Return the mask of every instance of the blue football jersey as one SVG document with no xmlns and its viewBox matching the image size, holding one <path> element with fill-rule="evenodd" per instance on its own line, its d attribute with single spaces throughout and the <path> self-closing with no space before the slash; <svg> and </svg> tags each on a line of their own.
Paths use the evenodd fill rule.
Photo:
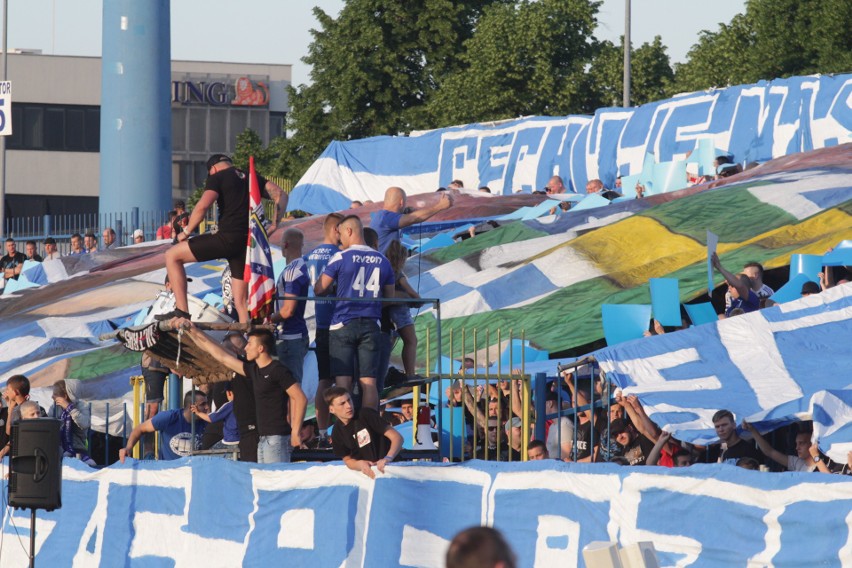
<svg viewBox="0 0 852 568">
<path fill-rule="evenodd" d="M 347 298 L 383 298 L 383 286 L 395 284 L 394 274 L 387 257 L 364 245 L 352 245 L 348 249 L 336 253 L 329 261 L 323 273 L 333 279 L 337 285 L 337 296 Z M 372 318 L 378 320 L 381 315 L 381 302 L 356 302 L 336 301 L 330 328 L 334 329 L 353 319 L 360 318 Z"/>
<path fill-rule="evenodd" d="M 279 309 L 285 300 L 284 295 L 289 294 L 300 297 L 306 297 L 311 286 L 305 261 L 300 257 L 289 263 L 279 278 L 277 284 L 277 308 Z M 307 335 L 307 328 L 304 317 L 306 300 L 299 300 L 292 316 L 283 322 L 278 329 L 283 336 Z"/>
<path fill-rule="evenodd" d="M 313 288 L 322 274 L 331 257 L 339 251 L 339 247 L 331 244 L 321 244 L 308 254 L 306 258 L 307 270 L 311 285 L 310 296 L 314 296 Z M 315 301 L 315 311 L 316 327 L 320 329 L 327 329 L 330 325 L 334 308 L 334 302 L 328 301 Z"/>
</svg>

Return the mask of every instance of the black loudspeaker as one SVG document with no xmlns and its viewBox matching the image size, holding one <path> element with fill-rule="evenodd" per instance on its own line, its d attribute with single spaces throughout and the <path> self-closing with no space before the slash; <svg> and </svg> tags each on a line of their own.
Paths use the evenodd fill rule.
<svg viewBox="0 0 852 568">
<path fill-rule="evenodd" d="M 62 454 L 60 442 L 60 433 L 61 421 L 56 419 L 41 418 L 19 421 L 12 425 L 9 480 L 9 505 L 18 508 L 43 509 L 50 512 L 61 507 L 61 476 Z"/>
</svg>

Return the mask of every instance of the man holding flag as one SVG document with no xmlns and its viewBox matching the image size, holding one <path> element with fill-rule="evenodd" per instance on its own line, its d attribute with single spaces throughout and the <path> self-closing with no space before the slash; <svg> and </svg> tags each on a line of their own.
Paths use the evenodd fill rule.
<svg viewBox="0 0 852 568">
<path fill-rule="evenodd" d="M 276 184 L 255 174 L 252 159 L 249 175 L 234 167 L 229 156 L 222 154 L 215 154 L 207 160 L 208 175 L 204 192 L 190 215 L 189 222 L 177 236 L 177 243 L 166 254 L 166 267 L 175 297 L 176 308 L 173 312 L 156 317 L 159 321 L 177 317 L 189 318 L 187 297 L 185 264 L 222 258 L 227 260 L 231 269 L 234 303 L 240 322 L 247 323 L 249 319 L 249 281 L 251 279 L 254 317 L 262 318 L 268 315 L 274 293 L 274 282 L 266 233 L 258 214 L 261 196 L 273 199 L 278 209 L 286 208 L 287 194 Z M 218 232 L 208 233 L 190 239 L 189 235 L 199 227 L 209 208 L 215 201 L 219 206 Z M 250 184 L 255 191 L 257 198 L 251 199 Z M 251 233 L 249 231 L 250 219 L 254 219 Z M 253 257 L 257 252 L 266 259 Z M 261 271 L 256 279 L 254 269 Z M 247 250 L 251 253 L 247 259 Z"/>
</svg>

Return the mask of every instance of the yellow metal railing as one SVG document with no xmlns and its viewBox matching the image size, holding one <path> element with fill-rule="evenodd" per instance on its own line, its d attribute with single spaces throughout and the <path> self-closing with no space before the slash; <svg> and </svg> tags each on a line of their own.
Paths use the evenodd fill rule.
<svg viewBox="0 0 852 568">
<path fill-rule="evenodd" d="M 515 411 L 520 402 L 521 440 L 519 453 L 521 461 L 528 461 L 527 453 L 531 432 L 531 376 L 525 373 L 525 355 L 522 350 L 520 368 L 504 370 L 500 353 L 503 347 L 503 334 L 501 329 L 496 329 L 496 344 L 491 343 L 491 329 L 485 329 L 485 343 L 481 345 L 482 332 L 475 327 L 470 334 L 466 328 L 461 328 L 461 344 L 457 350 L 455 330 L 450 330 L 448 341 L 449 358 L 453 361 L 461 361 L 462 367 L 459 373 L 443 373 L 440 379 L 451 379 L 448 404 L 449 408 L 457 407 L 457 401 L 453 400 L 453 387 L 459 380 L 463 386 L 461 402 L 462 412 L 462 447 L 458 455 L 463 461 L 466 457 L 467 425 L 465 409 L 474 417 L 471 442 L 471 455 L 487 459 L 503 459 L 503 433 L 498 431 L 496 435 L 496 449 L 487 442 L 488 431 L 488 407 L 480 408 L 482 395 L 489 392 L 496 382 L 496 428 L 504 428 L 504 407 L 507 397 L 509 404 L 509 422 L 519 413 Z M 449 434 L 449 452 L 442 451 L 451 461 L 456 458 L 455 437 L 455 424 L 451 417 L 449 427 L 441 425 Z M 425 340 L 426 368 L 425 377 L 430 379 L 432 349 L 431 328 L 427 327 Z M 513 461 L 512 449 L 515 445 L 514 430 L 510 426 L 506 436 L 509 447 L 506 459 Z M 514 360 L 514 330 L 509 330 L 508 350 L 510 362 Z M 491 372 L 492 364 L 491 351 L 496 348 L 497 373 Z M 414 388 L 415 405 L 420 406 L 419 388 Z M 473 369 L 465 369 L 466 359 L 473 359 Z M 480 352 L 484 353 L 484 366 L 480 368 Z M 480 430 L 486 436 L 486 440 L 480 441 Z M 427 388 L 435 388 L 432 382 L 427 382 Z M 508 385 L 508 395 L 502 388 L 504 384 Z M 521 331 L 521 341 L 523 345 L 525 332 Z M 479 413 L 484 414 L 484 425 L 480 418 Z M 472 349 L 469 344 L 468 337 L 472 340 Z M 485 400 L 493 398 L 489 394 Z"/>
</svg>

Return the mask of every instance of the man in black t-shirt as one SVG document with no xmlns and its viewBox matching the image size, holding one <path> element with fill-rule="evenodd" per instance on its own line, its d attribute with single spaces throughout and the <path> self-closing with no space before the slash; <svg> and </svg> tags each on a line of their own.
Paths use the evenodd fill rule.
<svg viewBox="0 0 852 568">
<path fill-rule="evenodd" d="M 37 262 L 43 262 L 43 257 L 37 254 L 37 249 L 35 241 L 31 240 L 27 240 L 25 244 L 26 255 L 26 260 Z"/>
<path fill-rule="evenodd" d="M 638 433 L 632 424 L 622 418 L 611 421 L 610 428 L 610 432 L 622 449 L 622 457 L 628 460 L 630 466 L 646 465 L 647 458 L 654 446 L 654 443 L 643 435 Z"/>
<path fill-rule="evenodd" d="M 342 458 L 348 468 L 361 472 L 371 478 L 376 478 L 371 468 L 374 464 L 382 474 L 386 465 L 395 459 L 402 447 L 403 441 L 402 437 L 397 431 L 381 418 L 377 411 L 369 407 L 362 407 L 356 412 L 349 391 L 342 387 L 331 387 L 324 392 L 323 396 L 329 408 L 329 412 L 337 418 L 332 433 L 332 442 L 335 455 Z"/>
<path fill-rule="evenodd" d="M 175 237 L 177 243 L 166 254 L 166 268 L 175 293 L 176 309 L 171 313 L 156 317 L 161 321 L 177 317 L 189 318 L 186 294 L 186 277 L 184 264 L 221 258 L 227 259 L 231 271 L 234 302 L 241 323 L 248 323 L 247 298 L 247 283 L 243 280 L 249 216 L 249 181 L 248 174 L 234 167 L 229 156 L 215 153 L 207 162 L 209 175 L 205 184 L 205 190 L 192 212 L 188 222 Z M 189 235 L 196 230 L 204 219 L 207 211 L 214 202 L 218 204 L 219 216 L 217 233 L 207 233 L 189 239 Z M 262 196 L 274 200 L 278 208 L 286 208 L 287 196 L 280 187 L 262 177 L 257 175 Z"/>
<path fill-rule="evenodd" d="M 241 360 L 214 342 L 206 334 L 194 327 L 188 319 L 175 318 L 171 323 L 173 329 L 187 329 L 189 337 L 202 349 L 228 368 L 240 375 L 244 375 L 252 387 L 256 406 L 257 432 L 259 436 L 258 463 L 290 462 L 291 447 L 301 446 L 300 432 L 304 417 L 307 400 L 299 384 L 287 368 L 271 356 L 275 351 L 274 336 L 267 329 L 256 329 L 248 333 L 248 341 L 245 347 L 246 361 Z"/>
<path fill-rule="evenodd" d="M 22 253 L 16 250 L 16 245 L 14 239 L 8 238 L 5 243 L 7 254 L 0 258 L 0 269 L 3 273 L 3 276 L 6 280 L 13 279 L 17 280 L 22 270 L 24 262 L 26 261 L 26 256 Z"/>
<path fill-rule="evenodd" d="M 763 463 L 763 455 L 755 446 L 753 442 L 746 441 L 738 435 L 736 423 L 732 412 L 724 409 L 715 413 L 712 419 L 716 433 L 719 437 L 722 446 L 711 447 L 710 460 L 731 465 L 736 465 L 739 459 L 745 457 L 753 458 L 759 463 Z"/>
<path fill-rule="evenodd" d="M 233 393 L 233 412 L 237 421 L 240 437 L 239 445 L 240 453 L 239 461 L 256 463 L 258 459 L 258 451 L 259 437 L 257 427 L 256 406 L 253 386 L 246 376 L 235 372 L 231 381 L 231 389 Z M 223 346 L 241 360 L 245 359 L 244 349 L 247 343 L 240 332 L 230 332 L 227 336 Z"/>
<path fill-rule="evenodd" d="M 577 426 L 576 430 L 577 438 L 577 442 L 575 447 L 573 460 L 579 462 L 593 462 L 597 460 L 599 445 L 599 441 L 597 429 L 593 427 L 593 412 L 590 408 L 582 411 L 577 412 Z M 588 392 L 579 388 L 575 397 L 575 408 L 589 405 L 590 401 L 590 396 Z"/>
</svg>

